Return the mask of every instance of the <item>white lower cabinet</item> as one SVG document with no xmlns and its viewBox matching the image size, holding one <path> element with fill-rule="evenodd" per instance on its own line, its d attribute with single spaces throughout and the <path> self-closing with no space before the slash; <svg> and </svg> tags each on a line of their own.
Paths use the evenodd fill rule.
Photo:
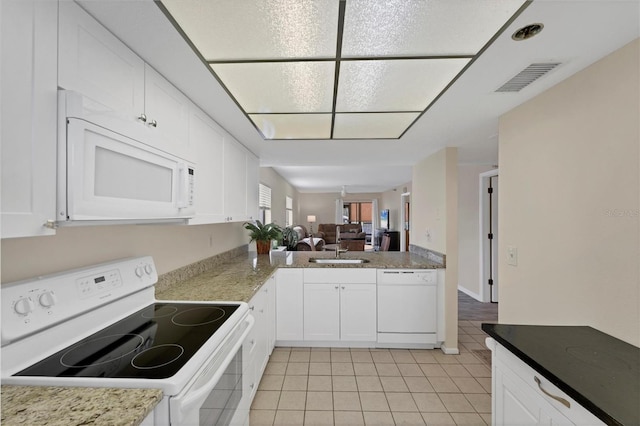
<svg viewBox="0 0 640 426">
<path fill-rule="evenodd" d="M 372 269 L 339 269 L 309 269 L 304 271 L 304 341 L 341 342 L 376 342 L 376 271 Z"/>
<path fill-rule="evenodd" d="M 263 373 L 265 369 L 274 346 L 275 341 L 273 338 L 275 327 L 275 274 L 267 280 L 249 302 L 249 308 L 255 320 L 254 326 L 243 346 L 243 377 L 244 388 L 243 391 L 250 395 L 249 404 L 253 400 Z"/>
<path fill-rule="evenodd" d="M 488 338 L 488 346 L 493 351 L 492 374 L 493 399 L 492 404 L 492 424 L 497 426 L 508 425 L 600 425 L 604 423 L 530 367 L 493 339 Z M 540 381 L 538 385 L 536 378 Z"/>
<path fill-rule="evenodd" d="M 277 271 L 276 278 L 276 341 L 280 342 L 303 341 L 303 270 L 299 268 L 282 268 Z"/>
<path fill-rule="evenodd" d="M 304 341 L 367 341 L 374 342 L 376 338 L 376 284 L 364 284 L 304 283 Z"/>
</svg>

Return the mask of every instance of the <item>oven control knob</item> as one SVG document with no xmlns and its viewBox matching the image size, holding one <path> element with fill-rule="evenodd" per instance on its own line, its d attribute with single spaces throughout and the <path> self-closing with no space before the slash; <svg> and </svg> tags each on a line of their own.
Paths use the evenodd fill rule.
<svg viewBox="0 0 640 426">
<path fill-rule="evenodd" d="M 145 271 L 147 275 L 151 275 L 151 274 L 153 271 L 152 266 L 150 264 L 146 264 L 144 267 L 144 271 Z"/>
<path fill-rule="evenodd" d="M 143 268 L 142 266 L 138 266 L 137 268 L 136 266 L 135 272 L 136 276 L 141 277 L 143 276 L 144 272 Z"/>
<path fill-rule="evenodd" d="M 56 304 L 57 300 L 56 296 L 55 295 L 52 291 L 48 291 L 43 293 L 39 296 L 39 301 L 40 305 L 46 308 L 48 308 Z"/>
<path fill-rule="evenodd" d="M 25 316 L 32 312 L 33 311 L 35 306 L 33 302 L 30 298 L 21 298 L 14 304 L 14 308 L 15 312 L 21 315 Z"/>
</svg>

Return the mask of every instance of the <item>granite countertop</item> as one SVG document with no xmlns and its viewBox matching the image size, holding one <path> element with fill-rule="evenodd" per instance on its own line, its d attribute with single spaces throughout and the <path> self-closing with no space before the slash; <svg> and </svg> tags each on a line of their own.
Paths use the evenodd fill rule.
<svg viewBox="0 0 640 426">
<path fill-rule="evenodd" d="M 378 269 L 393 268 L 432 269 L 444 268 L 443 264 L 409 252 L 349 252 L 340 254 L 340 258 L 360 258 L 369 260 L 369 263 L 357 264 L 318 264 L 309 262 L 309 258 L 332 258 L 336 255 L 330 251 L 324 251 L 280 252 L 274 251 L 267 255 L 258 255 L 254 252 L 237 256 L 207 271 L 198 274 L 190 278 L 182 279 L 168 285 L 156 286 L 156 298 L 162 300 L 194 300 L 243 301 L 248 302 L 255 293 L 278 268 L 374 268 Z"/>
<path fill-rule="evenodd" d="M 587 326 L 546 326 L 526 325 L 482 324 L 482 329 L 531 367 L 604 422 L 613 425 L 640 425 L 640 348 L 634 346 Z"/>
<path fill-rule="evenodd" d="M 22 386 L 2 385 L 1 390 L 1 404 L 2 412 L 0 422 L 3 426 L 20 425 L 48 425 L 52 426 L 99 425 L 139 425 L 162 398 L 162 391 L 157 389 L 129 389 L 29 386 Z"/>
</svg>

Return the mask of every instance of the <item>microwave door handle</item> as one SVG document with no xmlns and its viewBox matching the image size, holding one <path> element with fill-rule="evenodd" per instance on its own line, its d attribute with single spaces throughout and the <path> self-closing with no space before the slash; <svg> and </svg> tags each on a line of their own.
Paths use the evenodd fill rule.
<svg viewBox="0 0 640 426">
<path fill-rule="evenodd" d="M 185 164 L 182 163 L 178 165 L 178 183 L 177 206 L 180 210 L 187 207 L 188 181 L 187 168 Z"/>
</svg>

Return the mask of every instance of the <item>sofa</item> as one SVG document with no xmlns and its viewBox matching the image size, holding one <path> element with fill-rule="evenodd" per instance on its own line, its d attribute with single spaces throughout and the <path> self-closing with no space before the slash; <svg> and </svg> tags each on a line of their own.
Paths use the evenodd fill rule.
<svg viewBox="0 0 640 426">
<path fill-rule="evenodd" d="M 362 231 L 361 225 L 357 224 L 318 224 L 318 231 L 314 236 L 322 238 L 326 244 L 336 244 L 336 227 L 340 225 L 340 232 L 341 248 L 350 250 L 351 251 L 364 251 L 366 237 L 366 233 Z"/>
<path fill-rule="evenodd" d="M 292 228 L 298 235 L 298 241 L 296 245 L 296 251 L 322 251 L 325 244 L 325 241 L 318 235 L 313 235 L 313 240 L 314 246 L 312 247 L 311 237 L 303 225 L 297 225 Z"/>
</svg>

